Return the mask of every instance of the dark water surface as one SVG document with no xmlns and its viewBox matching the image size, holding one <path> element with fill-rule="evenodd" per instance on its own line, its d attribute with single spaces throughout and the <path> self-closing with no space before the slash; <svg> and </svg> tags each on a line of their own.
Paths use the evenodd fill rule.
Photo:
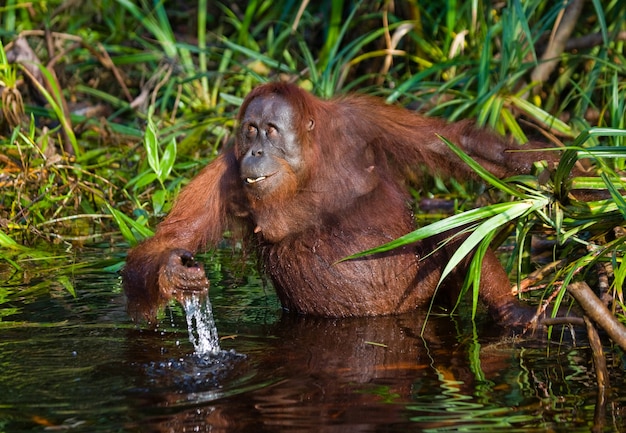
<svg viewBox="0 0 626 433">
<path fill-rule="evenodd" d="M 0 305 L 5 314 L 0 326 L 0 432 L 64 431 L 77 432 L 227 432 L 300 431 L 337 432 L 554 431 L 558 432 L 625 431 L 626 408 L 625 358 L 618 350 L 606 347 L 611 386 L 600 405 L 591 355 L 584 339 L 562 346 L 531 341 L 505 340 L 487 323 L 474 333 L 469 323 L 443 316 L 430 316 L 422 335 L 423 314 L 348 320 L 328 320 L 283 316 L 270 287 L 265 289 L 252 270 L 240 268 L 236 277 L 217 264 L 208 264 L 212 283 L 211 300 L 223 351 L 205 359 L 194 355 L 182 307 L 176 305 L 164 312 L 157 330 L 136 328 L 125 314 L 118 276 L 97 271 L 74 276 L 75 298 L 62 288 L 53 288 L 48 295 L 29 296 L 29 284 L 15 283 L 15 275 L 0 283 L 6 293 L 25 293 Z M 15 314 L 7 315 L 6 308 L 17 308 Z M 50 273 L 50 283 L 54 286 L 56 274 Z"/>
</svg>

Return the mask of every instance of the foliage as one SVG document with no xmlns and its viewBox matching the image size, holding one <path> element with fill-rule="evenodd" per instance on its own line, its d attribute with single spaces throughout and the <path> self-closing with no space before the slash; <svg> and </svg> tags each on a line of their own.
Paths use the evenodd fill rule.
<svg viewBox="0 0 626 433">
<path fill-rule="evenodd" d="M 256 0 L 248 2 L 160 2 L 117 0 L 82 2 L 8 0 L 0 9 L 0 80 L 3 116 L 0 120 L 0 232 L 3 244 L 35 246 L 43 240 L 64 245 L 70 251 L 103 239 L 113 243 L 121 236 L 128 244 L 151 234 L 156 219 L 166 213 L 180 188 L 230 140 L 237 106 L 252 87 L 261 82 L 280 79 L 294 81 L 326 98 L 349 91 L 369 92 L 450 120 L 469 118 L 521 142 L 537 137 L 565 149 L 561 166 L 547 184 L 541 171 L 526 177 L 500 181 L 474 166 L 492 192 L 498 190 L 497 203 L 475 209 L 476 197 L 485 188 L 441 179 L 425 180 L 415 195 L 451 201 L 461 213 L 410 234 L 406 242 L 458 224 L 469 224 L 474 230 L 460 254 L 497 242 L 514 228 L 515 246 L 509 265 L 519 281 L 533 269 L 529 266 L 530 238 L 539 234 L 555 241 L 553 260 L 565 260 L 552 276 L 551 285 L 592 274 L 599 264 L 612 269 L 612 294 L 622 303 L 625 201 L 622 195 L 626 112 L 625 60 L 626 4 L 618 0 L 587 2 L 557 59 L 557 71 L 541 82 L 533 79 L 536 71 L 554 60 L 541 58 L 554 41 L 559 22 L 568 16 L 567 3 L 512 0 L 493 4 L 486 2 L 442 2 L 333 1 L 305 2 Z M 589 188 L 609 195 L 611 199 L 580 202 L 570 198 L 571 189 Z M 570 178 L 572 167 L 581 160 L 591 160 L 600 176 Z M 2 254 L 5 266 L 18 270 L 25 255 Z M 31 51 L 16 51 L 17 37 L 24 37 Z M 477 266 L 470 273 L 470 280 L 477 281 Z M 459 154 L 471 166 L 472 160 Z"/>
<path fill-rule="evenodd" d="M 554 239 L 555 248 L 564 248 L 568 260 L 560 263 L 560 267 L 551 278 L 547 288 L 556 288 L 561 298 L 568 283 L 590 266 L 604 263 L 621 269 L 625 248 L 621 225 L 626 218 L 626 203 L 620 192 L 624 190 L 624 180 L 604 164 L 605 160 L 626 158 L 626 147 L 582 147 L 585 141 L 594 136 L 626 137 L 626 130 L 592 128 L 579 136 L 568 149 L 564 151 L 553 181 L 541 185 L 542 172 L 532 176 L 522 176 L 505 181 L 498 180 L 448 140 L 441 138 L 463 161 L 475 170 L 486 183 L 510 196 L 511 200 L 466 211 L 436 222 L 379 247 L 354 255 L 349 258 L 388 251 L 449 230 L 465 233 L 471 231 L 443 270 L 442 281 L 465 258 L 474 254 L 466 285 L 474 287 L 472 300 L 476 311 L 480 278 L 480 266 L 485 250 L 494 246 L 494 239 L 511 224 L 516 224 L 516 249 L 510 258 L 516 266 L 519 286 L 522 273 L 524 245 L 530 242 L 530 233 L 537 232 Z M 573 176 L 571 172 L 576 162 L 584 158 L 592 158 L 604 167 L 599 178 L 586 178 Z M 570 195 L 578 188 L 610 192 L 598 200 L 580 202 Z M 614 280 L 613 295 L 618 305 L 624 306 L 623 289 L 620 280 Z M 606 241 L 615 236 L 611 230 L 619 230 L 618 239 Z"/>
</svg>

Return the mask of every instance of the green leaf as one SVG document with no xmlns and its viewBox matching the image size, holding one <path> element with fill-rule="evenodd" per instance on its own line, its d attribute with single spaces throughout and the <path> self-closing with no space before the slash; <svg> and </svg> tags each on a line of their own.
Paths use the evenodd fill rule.
<svg viewBox="0 0 626 433">
<path fill-rule="evenodd" d="M 472 297 L 472 318 L 474 321 L 478 308 L 481 273 L 483 260 L 486 253 L 489 249 L 492 241 L 495 236 L 496 232 L 493 231 L 483 239 L 476 250 L 469 267 L 468 272 L 468 277 L 472 280 L 467 282 L 473 286 Z"/>
<path fill-rule="evenodd" d="M 511 104 L 550 128 L 565 136 L 572 137 L 574 136 L 574 132 L 571 127 L 564 122 L 537 106 L 523 98 L 513 95 L 511 95 L 506 98 Z"/>
<path fill-rule="evenodd" d="M 25 66 L 20 64 L 20 67 L 25 74 L 31 76 L 31 82 L 44 97 L 52 109 L 71 143 L 75 156 L 80 157 L 80 149 L 69 119 L 63 109 L 63 97 L 61 91 L 57 85 L 57 81 L 46 67 L 41 64 L 32 62 L 32 64 L 38 68 L 51 88 L 52 94 L 36 79 L 32 78 L 32 75 Z"/>
<path fill-rule="evenodd" d="M 442 141 L 449 146 L 451 150 L 478 174 L 482 178 L 491 185 L 506 193 L 515 197 L 521 198 L 526 196 L 526 194 L 512 187 L 492 174 L 454 144 L 442 136 L 438 136 Z"/>
<path fill-rule="evenodd" d="M 461 245 L 450 259 L 448 263 L 442 272 L 441 281 L 468 255 L 472 252 L 481 241 L 486 238 L 492 238 L 500 227 L 512 221 L 546 205 L 548 201 L 538 200 L 534 201 L 530 200 L 519 201 L 521 202 L 504 203 L 507 205 L 504 210 L 480 224 L 468 237 Z"/>
<path fill-rule="evenodd" d="M 132 219 L 123 213 L 115 209 L 108 203 L 106 205 L 118 226 L 124 238 L 132 245 L 137 244 L 139 240 L 152 236 L 155 233 L 147 227 Z M 132 231 L 131 228 L 135 230 L 142 238 L 137 238 Z"/>
<path fill-rule="evenodd" d="M 75 298 L 76 296 L 76 292 L 73 284 L 70 280 L 68 276 L 62 275 L 57 278 L 57 279 L 60 284 Z"/>
<path fill-rule="evenodd" d="M 605 183 L 606 187 L 607 188 L 617 207 L 626 220 L 626 202 L 624 198 L 611 180 L 605 172 L 601 172 L 600 176 Z"/>
<path fill-rule="evenodd" d="M 512 214 L 510 208 L 521 209 L 521 208 L 532 209 L 537 209 L 547 205 L 550 201 L 546 198 L 539 198 L 535 199 L 529 199 L 517 202 L 500 203 L 464 212 L 444 219 L 428 225 L 405 235 L 395 240 L 375 248 L 349 256 L 340 261 L 347 260 L 373 254 L 385 252 L 441 233 L 449 230 L 456 229 L 467 226 L 478 221 L 503 213 Z"/>
<path fill-rule="evenodd" d="M 156 174 L 158 179 L 160 179 L 161 170 L 159 158 L 158 145 L 158 137 L 155 125 L 151 117 L 149 117 L 147 126 L 144 138 L 144 144 L 146 151 L 149 165 Z"/>
<path fill-rule="evenodd" d="M 152 200 L 153 210 L 155 214 L 162 212 L 167 196 L 167 191 L 163 189 L 158 189 L 160 190 L 156 190 L 152 196 Z"/>
<path fill-rule="evenodd" d="M 127 185 L 127 187 L 133 186 L 134 190 L 140 189 L 156 180 L 157 180 L 157 175 L 153 172 L 143 172 L 136 177 L 132 179 Z"/>
<path fill-rule="evenodd" d="M 19 244 L 9 236 L 3 232 L 1 230 L 0 232 L 0 245 L 4 248 L 24 251 L 28 250 L 28 248 Z"/>
<path fill-rule="evenodd" d="M 165 150 L 162 156 L 161 161 L 161 167 L 162 171 L 160 176 L 158 177 L 162 184 L 167 178 L 171 172 L 175 162 L 176 158 L 177 150 L 177 146 L 175 138 L 172 138 Z"/>
</svg>

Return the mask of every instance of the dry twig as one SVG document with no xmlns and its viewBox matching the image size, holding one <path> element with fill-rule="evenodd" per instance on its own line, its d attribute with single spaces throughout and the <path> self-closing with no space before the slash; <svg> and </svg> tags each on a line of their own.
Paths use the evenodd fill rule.
<svg viewBox="0 0 626 433">
<path fill-rule="evenodd" d="M 559 61 L 559 57 L 563 52 L 567 42 L 574 29 L 576 23 L 582 10 L 584 0 L 572 0 L 568 7 L 564 9 L 560 18 L 555 24 L 555 29 L 548 45 L 542 56 L 542 60 L 531 73 L 531 80 L 535 82 L 545 82 L 556 67 Z"/>
</svg>

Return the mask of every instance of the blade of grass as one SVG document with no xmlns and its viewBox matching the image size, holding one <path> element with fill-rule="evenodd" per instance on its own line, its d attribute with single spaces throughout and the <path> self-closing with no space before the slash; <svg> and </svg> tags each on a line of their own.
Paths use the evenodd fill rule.
<svg viewBox="0 0 626 433">
<path fill-rule="evenodd" d="M 444 232 L 466 226 L 481 220 L 506 212 L 513 206 L 519 206 L 527 208 L 540 208 L 539 201 L 544 207 L 548 202 L 548 198 L 531 200 L 530 199 L 514 202 L 501 203 L 470 210 L 444 219 L 428 225 L 405 235 L 395 240 L 375 248 L 346 257 L 342 261 L 366 256 L 367 255 L 385 252 Z"/>
<path fill-rule="evenodd" d="M 439 137 L 459 158 L 473 170 L 484 180 L 494 187 L 514 197 L 522 198 L 526 196 L 526 194 L 519 190 L 502 181 L 484 168 L 452 142 L 441 136 Z"/>
<path fill-rule="evenodd" d="M 567 137 L 573 137 L 575 133 L 570 126 L 565 123 L 551 114 L 545 111 L 541 108 L 522 98 L 514 95 L 508 95 L 506 99 L 514 106 L 521 110 L 547 127 L 554 130 L 560 134 Z"/>
<path fill-rule="evenodd" d="M 153 236 L 154 232 L 144 225 L 132 219 L 123 213 L 112 207 L 109 203 L 105 203 L 106 206 L 120 229 L 123 236 L 131 246 L 135 245 L 142 239 Z M 139 238 L 135 235 L 131 229 L 134 229 L 141 237 Z"/>
<path fill-rule="evenodd" d="M 536 200 L 526 200 L 507 203 L 502 212 L 497 214 L 483 222 L 475 229 L 461 245 L 450 259 L 442 272 L 440 280 L 444 280 L 447 275 L 467 256 L 473 252 L 477 246 L 483 239 L 492 238 L 497 230 L 504 225 L 544 207 L 548 204 L 548 199 L 538 199 Z"/>
<path fill-rule="evenodd" d="M 80 156 L 80 150 L 70 121 L 63 108 L 63 97 L 61 91 L 57 85 L 57 81 L 46 67 L 38 63 L 32 62 L 42 73 L 51 90 L 52 94 L 34 77 L 27 68 L 20 64 L 20 68 L 30 79 L 37 89 L 44 97 L 51 107 L 69 140 L 75 155 Z"/>
<path fill-rule="evenodd" d="M 199 73 L 202 74 L 201 81 L 201 85 L 203 89 L 203 93 L 207 95 L 209 94 L 209 84 L 207 74 L 206 36 L 207 0 L 199 0 L 198 3 L 197 33 L 198 43 L 198 65 Z"/>
<path fill-rule="evenodd" d="M 609 176 L 605 172 L 601 172 L 600 175 L 606 186 L 606 187 L 615 203 L 617 207 L 626 220 L 626 201 L 618 189 L 611 180 Z"/>
</svg>

